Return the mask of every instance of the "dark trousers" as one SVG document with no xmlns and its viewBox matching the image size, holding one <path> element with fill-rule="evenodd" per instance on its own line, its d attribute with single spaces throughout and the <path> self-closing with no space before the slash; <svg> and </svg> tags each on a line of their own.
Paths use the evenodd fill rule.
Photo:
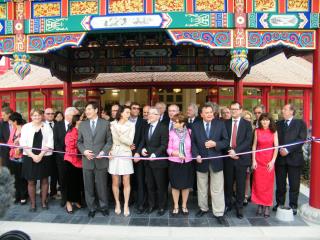
<svg viewBox="0 0 320 240">
<path fill-rule="evenodd" d="M 70 202 L 76 202 L 80 204 L 81 204 L 82 196 L 83 188 L 84 190 L 83 183 L 83 177 L 82 168 L 78 168 L 74 166 L 69 162 L 65 161 L 66 170 L 65 185 L 66 196 L 66 200 Z"/>
<path fill-rule="evenodd" d="M 168 180 L 168 168 L 151 168 L 148 163 L 145 165 L 146 181 L 148 197 L 148 202 L 149 208 L 154 207 L 155 207 L 157 201 L 160 210 L 161 209 L 165 209 L 167 204 Z"/>
<path fill-rule="evenodd" d="M 83 176 L 84 186 L 85 198 L 89 211 L 96 211 L 98 208 L 97 203 L 99 203 L 99 206 L 100 210 L 104 210 L 108 209 L 108 189 L 107 184 L 108 180 L 107 173 L 107 168 L 103 169 L 83 169 Z M 99 199 L 96 199 L 96 195 L 97 197 Z"/>
<path fill-rule="evenodd" d="M 245 196 L 245 188 L 246 178 L 247 166 L 241 166 L 234 161 L 238 160 L 234 160 L 229 158 L 225 159 L 224 166 L 224 170 L 225 192 L 225 202 L 226 206 L 231 207 L 232 205 L 233 187 L 234 181 L 236 184 L 236 205 L 237 209 L 239 209 L 243 208 L 243 203 Z"/>
<path fill-rule="evenodd" d="M 137 209 L 138 208 L 143 208 L 145 202 L 146 196 L 146 191 L 145 172 L 145 167 L 143 161 L 141 161 L 137 163 L 134 163 L 134 171 L 132 184 L 132 188 Z"/>
<path fill-rule="evenodd" d="M 66 168 L 64 159 L 64 155 L 62 154 L 55 154 L 55 159 L 58 172 L 58 180 L 60 185 L 62 201 L 66 201 L 65 183 L 66 172 Z"/>
<path fill-rule="evenodd" d="M 18 202 L 19 201 L 23 199 L 27 199 L 28 197 L 28 193 L 27 184 L 28 186 L 27 180 L 24 179 L 21 174 L 22 166 L 22 162 L 11 161 L 11 159 L 8 163 L 8 166 L 11 173 L 15 178 L 15 198 Z"/>
<path fill-rule="evenodd" d="M 298 207 L 298 200 L 300 185 L 301 166 L 295 167 L 297 166 L 290 166 L 286 165 L 276 165 L 275 169 L 276 175 L 276 200 L 278 205 L 283 205 L 285 204 L 286 196 L 286 185 L 287 187 L 286 181 L 288 175 L 289 183 L 289 206 L 296 208 Z"/>
<path fill-rule="evenodd" d="M 58 170 L 56 160 L 54 154 L 51 157 L 50 155 L 51 167 L 50 184 L 50 196 L 56 195 L 57 193 L 58 174 Z M 60 182 L 59 183 L 60 185 Z"/>
</svg>

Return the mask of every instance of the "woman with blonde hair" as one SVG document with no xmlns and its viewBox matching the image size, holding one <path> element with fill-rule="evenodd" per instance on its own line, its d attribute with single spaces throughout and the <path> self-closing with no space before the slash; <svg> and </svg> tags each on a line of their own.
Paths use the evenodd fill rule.
<svg viewBox="0 0 320 240">
<path fill-rule="evenodd" d="M 50 167 L 51 163 L 48 157 L 52 155 L 51 148 L 52 150 L 54 146 L 53 141 L 53 132 L 49 125 L 45 124 L 42 120 L 43 120 L 43 111 L 36 109 L 32 109 L 30 113 L 32 121 L 24 125 L 21 130 L 20 145 L 22 147 L 24 147 L 23 154 L 22 175 L 28 182 L 28 191 L 31 204 L 30 211 L 32 212 L 36 212 L 36 184 L 37 180 L 40 180 L 41 186 L 41 201 L 42 209 L 47 210 L 48 208 L 47 202 L 48 188 L 48 178 L 50 175 Z"/>
</svg>

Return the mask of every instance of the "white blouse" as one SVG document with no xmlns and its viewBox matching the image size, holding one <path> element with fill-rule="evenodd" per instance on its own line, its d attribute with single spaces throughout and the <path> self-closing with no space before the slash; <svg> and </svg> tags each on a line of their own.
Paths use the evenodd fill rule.
<svg viewBox="0 0 320 240">
<path fill-rule="evenodd" d="M 33 143 L 34 135 L 36 131 L 36 128 L 34 127 L 32 122 L 30 122 L 22 126 L 21 132 L 20 145 L 22 147 L 32 147 Z M 42 125 L 41 129 L 43 137 L 42 142 L 42 148 L 46 147 L 50 149 L 54 148 L 53 136 L 53 132 L 49 125 L 42 123 Z M 45 156 L 49 156 L 53 154 L 52 153 L 51 151 L 45 153 Z M 23 150 L 23 155 L 27 155 L 27 151 Z"/>
</svg>

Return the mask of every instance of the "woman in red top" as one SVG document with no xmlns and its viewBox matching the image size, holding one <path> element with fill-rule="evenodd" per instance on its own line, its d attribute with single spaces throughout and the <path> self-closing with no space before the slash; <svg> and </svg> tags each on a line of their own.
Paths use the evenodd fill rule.
<svg viewBox="0 0 320 240">
<path fill-rule="evenodd" d="M 66 209 L 67 213 L 72 214 L 73 212 L 73 208 L 72 203 L 74 203 L 77 208 L 81 208 L 81 194 L 83 191 L 83 183 L 82 168 L 82 164 L 81 155 L 78 155 L 79 153 L 77 146 L 78 132 L 78 128 L 81 121 L 80 119 L 80 115 L 75 115 L 72 119 L 71 125 L 66 135 L 65 139 L 66 153 L 64 158 L 66 170 L 65 175 L 66 186 L 65 192 L 66 190 Z"/>
<path fill-rule="evenodd" d="M 274 182 L 275 173 L 274 166 L 278 151 L 274 149 L 269 150 L 253 153 L 253 159 L 252 167 L 254 170 L 253 174 L 252 195 L 251 199 L 253 203 L 258 204 L 257 215 L 262 215 L 263 211 L 265 217 L 270 217 L 270 208 L 273 204 Z M 255 131 L 253 146 L 252 151 L 266 148 L 277 147 L 278 145 L 278 137 L 275 123 L 270 114 L 264 112 L 259 118 L 258 123 L 259 127 Z"/>
</svg>

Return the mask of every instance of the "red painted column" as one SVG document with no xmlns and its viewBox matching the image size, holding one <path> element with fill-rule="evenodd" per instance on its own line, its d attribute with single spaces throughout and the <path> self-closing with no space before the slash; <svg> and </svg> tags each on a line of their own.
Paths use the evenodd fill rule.
<svg viewBox="0 0 320 240">
<path fill-rule="evenodd" d="M 64 104 L 64 109 L 68 108 L 66 107 L 71 107 L 72 105 L 72 82 L 64 82 L 63 84 L 63 88 Z"/>
<path fill-rule="evenodd" d="M 320 29 L 316 29 L 316 48 L 314 52 L 313 59 L 313 89 L 312 96 L 313 100 L 312 111 L 312 136 L 319 138 L 320 136 L 320 110 L 319 112 L 320 106 Z M 320 183 L 320 158 L 319 160 L 320 152 L 320 142 L 313 142 L 312 145 L 311 159 L 310 192 L 310 196 L 309 203 L 311 207 L 315 208 L 320 209 L 320 188 L 318 184 Z"/>
<path fill-rule="evenodd" d="M 310 96 L 311 98 L 310 94 L 310 90 L 309 89 L 305 89 L 304 91 L 303 108 L 303 118 L 306 123 L 308 128 L 310 127 L 310 99 L 311 101 Z"/>
<path fill-rule="evenodd" d="M 243 98 L 244 100 L 243 95 L 244 91 L 242 90 L 244 90 L 243 85 L 243 80 L 238 78 L 235 78 L 234 83 L 234 100 L 238 102 L 242 105 L 243 105 Z"/>
<path fill-rule="evenodd" d="M 270 88 L 268 87 L 263 87 L 262 90 L 262 103 L 265 107 L 265 111 L 268 112 L 269 112 L 269 94 Z"/>
</svg>

